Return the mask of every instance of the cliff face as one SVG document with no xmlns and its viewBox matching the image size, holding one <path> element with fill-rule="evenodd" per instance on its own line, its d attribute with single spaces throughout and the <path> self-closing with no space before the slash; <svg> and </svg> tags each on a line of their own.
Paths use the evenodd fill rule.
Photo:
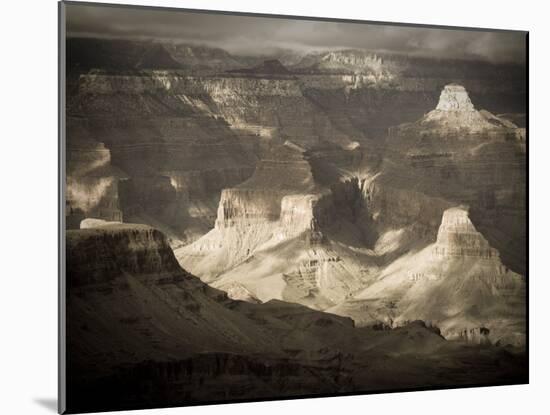
<svg viewBox="0 0 550 415">
<path fill-rule="evenodd" d="M 419 321 L 402 328 L 386 331 L 356 328 L 350 319 L 315 311 L 302 306 L 277 301 L 255 304 L 230 300 L 225 293 L 209 287 L 179 267 L 164 234 L 145 225 L 109 224 L 89 221 L 90 229 L 67 231 L 67 352 L 68 409 L 72 411 L 96 411 L 106 409 L 128 409 L 143 405 L 144 398 L 152 405 L 173 405 L 234 399 L 263 399 L 274 397 L 374 390 L 393 387 L 435 385 L 446 382 L 437 372 L 433 356 L 441 353 L 452 368 L 469 374 L 467 379 L 457 379 L 458 383 L 485 382 L 494 375 L 511 381 L 523 379 L 521 356 L 499 354 L 495 349 L 483 349 L 472 353 L 447 342 L 433 329 Z M 480 364 L 489 369 L 473 377 L 469 370 Z M 378 364 L 387 353 L 395 354 L 391 364 Z M 403 373 L 410 374 L 415 381 L 401 378 Z"/>
<path fill-rule="evenodd" d="M 227 227 L 242 219 L 261 219 L 271 221 L 277 221 L 281 214 L 281 201 L 284 196 L 292 193 L 305 194 L 319 190 L 314 180 L 309 162 L 304 158 L 303 149 L 287 141 L 285 145 L 272 148 L 263 159 L 258 162 L 253 175 L 235 188 L 225 189 L 222 193 L 216 227 Z"/>
<path fill-rule="evenodd" d="M 272 148 L 257 165 L 254 173 L 250 178 L 236 187 L 222 190 L 215 228 L 195 243 L 177 250 L 178 259 L 193 272 L 209 280 L 230 269 L 251 256 L 256 250 L 279 243 L 283 240 L 299 236 L 310 241 L 323 238 L 318 230 L 319 223 L 325 222 L 332 202 L 327 199 L 329 190 L 317 185 L 313 177 L 311 166 L 305 157 L 303 148 L 288 141 L 283 145 Z"/>
<path fill-rule="evenodd" d="M 100 283 L 108 283 L 126 273 L 132 275 L 147 278 L 168 278 L 180 275 L 181 270 L 164 236 L 158 231 L 145 225 L 121 224 L 109 224 L 98 227 L 93 225 L 87 229 L 67 231 L 66 238 L 67 250 L 70 254 L 67 258 L 67 268 L 70 273 L 71 287 L 77 287 Z"/>
<path fill-rule="evenodd" d="M 491 248 L 488 242 L 475 228 L 468 215 L 467 209 L 461 208 L 452 208 L 445 211 L 440 225 L 434 250 L 434 255 L 445 257 L 470 257 L 493 258 L 498 259 L 499 253 L 493 248 Z"/>
<path fill-rule="evenodd" d="M 318 151 L 310 152 L 290 142 L 272 150 L 258 164 L 251 178 L 237 187 L 223 190 L 215 228 L 195 243 L 176 250 L 176 256 L 182 265 L 214 286 L 228 291 L 236 285 L 243 287 L 263 302 L 274 298 L 296 302 L 320 309 L 328 307 L 345 298 L 349 293 L 365 286 L 364 271 L 376 262 L 365 255 L 359 255 L 338 240 L 345 234 L 348 239 L 359 209 L 359 182 L 341 175 L 336 168 L 323 165 L 323 157 Z M 362 239 L 361 230 L 353 229 L 351 238 Z M 347 163 L 354 163 L 353 157 L 336 157 Z M 354 151 L 339 149 L 343 154 Z"/>
</svg>

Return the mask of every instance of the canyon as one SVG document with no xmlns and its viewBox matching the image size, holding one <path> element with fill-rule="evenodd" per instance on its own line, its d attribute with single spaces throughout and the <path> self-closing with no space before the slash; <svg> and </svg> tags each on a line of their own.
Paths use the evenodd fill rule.
<svg viewBox="0 0 550 415">
<path fill-rule="evenodd" d="M 356 327 L 352 319 L 318 311 L 298 304 L 274 300 L 261 304 L 230 299 L 226 292 L 210 287 L 180 267 L 166 238 L 161 232 L 146 225 L 121 223 L 93 222 L 83 229 L 67 231 L 67 363 L 68 407 L 72 411 L 99 411 L 109 409 L 133 409 L 145 406 L 172 406 L 211 402 L 310 396 L 444 386 L 448 380 L 442 366 L 456 374 L 454 386 L 491 383 L 497 376 L 502 383 L 524 382 L 523 355 L 511 347 L 482 347 L 475 344 L 445 341 L 437 328 L 420 321 L 413 321 L 393 330 L 371 327 Z"/>
<path fill-rule="evenodd" d="M 447 386 L 452 373 L 452 385 L 516 383 L 526 380 L 525 358 L 527 339 L 527 151 L 525 67 L 519 65 L 471 60 L 437 59 L 352 49 L 308 52 L 280 51 L 268 55 L 240 56 L 215 48 L 172 42 L 69 38 L 67 42 L 66 243 L 69 371 L 75 406 L 82 410 L 131 409 L 145 396 L 150 405 L 177 404 Z"/>
</svg>

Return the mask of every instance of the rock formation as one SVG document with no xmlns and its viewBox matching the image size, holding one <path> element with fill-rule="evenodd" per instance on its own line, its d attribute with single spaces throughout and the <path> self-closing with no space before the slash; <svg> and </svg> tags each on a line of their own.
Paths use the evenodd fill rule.
<svg viewBox="0 0 550 415">
<path fill-rule="evenodd" d="M 437 107 L 412 125 L 402 127 L 392 134 L 407 136 L 416 133 L 418 129 L 421 137 L 434 136 L 439 136 L 440 138 L 469 139 L 480 137 L 486 139 L 514 139 L 517 135 L 517 126 L 506 120 L 500 119 L 487 111 L 477 111 L 474 107 L 466 90 L 462 85 L 450 84 L 444 87 L 441 93 Z"/>
<path fill-rule="evenodd" d="M 475 112 L 475 109 L 464 87 L 456 84 L 449 84 L 443 88 L 436 110 L 436 111 L 457 112 Z"/>
<path fill-rule="evenodd" d="M 327 168 L 317 152 L 311 153 L 289 141 L 282 146 L 271 150 L 263 161 L 259 162 L 251 178 L 237 187 L 222 192 L 215 228 L 193 244 L 177 249 L 175 254 L 182 265 L 214 286 L 224 290 L 236 284 L 245 288 L 262 301 L 278 299 L 296 302 L 320 309 L 331 306 L 343 300 L 349 293 L 363 288 L 366 284 L 363 274 L 366 268 L 374 266 L 374 260 L 338 242 L 338 233 L 346 233 L 348 238 L 355 212 L 354 206 L 358 201 L 359 190 L 358 183 L 348 179 Z M 360 229 L 351 230 L 352 238 L 361 238 Z"/>
<path fill-rule="evenodd" d="M 321 201 L 324 190 L 315 183 L 310 164 L 304 157 L 304 149 L 287 141 L 284 145 L 273 148 L 257 165 L 254 174 L 246 181 L 234 188 L 224 189 L 221 194 L 215 228 L 198 241 L 177 251 L 178 258 L 191 270 L 207 280 L 233 267 L 250 257 L 261 245 L 277 243 L 283 238 L 291 238 L 307 231 L 315 233 L 314 225 L 325 216 L 320 206 L 328 204 Z"/>
<path fill-rule="evenodd" d="M 448 379 L 437 370 L 437 355 L 445 356 L 446 365 L 461 373 L 468 373 L 468 377 L 453 379 L 458 384 L 486 383 L 497 376 L 504 382 L 521 382 L 526 376 L 521 355 L 498 353 L 497 349 L 464 350 L 443 339 L 436 330 L 419 321 L 395 330 L 378 330 L 355 327 L 350 319 L 315 311 L 302 306 L 276 301 L 260 304 L 229 300 L 225 293 L 209 287 L 179 267 L 166 238 L 161 232 L 144 225 L 113 224 L 96 228 L 67 231 L 67 365 L 68 409 L 72 412 L 140 408 L 145 400 L 152 405 L 173 405 L 236 399 L 261 399 L 301 395 L 319 396 L 324 394 L 380 390 L 394 388 L 445 385 Z M 482 365 L 483 371 L 474 369 Z"/>
<path fill-rule="evenodd" d="M 476 229 L 469 218 L 467 208 L 455 207 L 446 210 L 443 214 L 436 241 L 419 251 L 405 255 L 394 261 L 381 271 L 375 282 L 345 303 L 329 310 L 338 314 L 352 316 L 359 325 L 367 325 L 382 321 L 393 326 L 418 319 L 430 321 L 439 327 L 444 338 L 505 344 L 523 345 L 525 341 L 525 281 L 523 277 L 504 266 L 500 260 L 498 253 Z"/>
<path fill-rule="evenodd" d="M 525 273 L 525 196 L 526 160 L 524 143 L 516 126 L 484 111 L 476 111 L 464 89 L 456 85 L 444 87 L 438 107 L 414 123 L 401 125 L 390 130 L 388 142 L 392 150 L 385 154 L 385 160 L 380 173 L 368 186 L 371 196 L 370 207 L 375 215 L 379 213 L 380 222 L 404 225 L 425 223 L 425 232 L 435 237 L 440 215 L 449 207 L 464 204 L 470 206 L 472 221 L 481 229 L 488 240 L 500 253 L 504 262 L 520 273 Z M 420 203 L 430 209 L 430 214 L 417 215 Z M 399 195 L 412 195 L 405 198 Z"/>
<path fill-rule="evenodd" d="M 447 209 L 443 214 L 441 224 L 438 231 L 437 238 L 433 253 L 434 255 L 444 257 L 465 257 L 494 258 L 498 260 L 499 253 L 490 246 L 486 239 L 476 230 L 469 217 L 467 208 L 461 207 Z"/>
</svg>

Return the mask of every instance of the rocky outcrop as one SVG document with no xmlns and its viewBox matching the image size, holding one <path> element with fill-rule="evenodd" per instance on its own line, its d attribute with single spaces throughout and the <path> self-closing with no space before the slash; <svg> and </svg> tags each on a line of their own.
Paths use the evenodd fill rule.
<svg viewBox="0 0 550 415">
<path fill-rule="evenodd" d="M 266 247 L 299 236 L 314 244 L 323 241 L 319 226 L 329 221 L 332 200 L 329 196 L 329 190 L 318 185 L 314 179 L 311 166 L 306 158 L 304 149 L 288 141 L 284 145 L 272 148 L 257 165 L 253 175 L 237 187 L 222 190 L 215 228 L 202 238 L 192 244 L 177 250 L 177 255 L 181 264 L 208 281 L 249 258 L 261 247 Z"/>
<path fill-rule="evenodd" d="M 318 152 L 310 152 L 288 141 L 283 146 L 272 149 L 258 165 L 250 179 L 233 189 L 225 189 L 222 193 L 215 229 L 194 243 L 176 250 L 176 255 L 181 264 L 203 280 L 221 289 L 235 285 L 244 287 L 263 302 L 274 298 L 295 302 L 322 309 L 342 300 L 350 293 L 364 287 L 363 268 L 373 266 L 374 261 L 354 251 L 340 242 L 346 238 L 361 238 L 359 229 L 353 229 L 351 222 L 358 220 L 360 205 L 359 181 L 342 175 L 336 167 L 323 166 L 324 160 Z M 345 163 L 351 161 L 343 157 Z"/>
<path fill-rule="evenodd" d="M 159 231 L 145 225 L 125 224 L 107 224 L 103 226 L 78 230 L 70 230 L 66 232 L 67 259 L 67 268 L 70 282 L 69 288 L 101 283 L 108 283 L 126 273 L 135 276 L 156 278 L 169 278 L 179 275 L 181 271 L 172 251 L 165 238 Z"/>
<path fill-rule="evenodd" d="M 414 124 L 400 127 L 390 130 L 390 136 L 408 136 L 417 134 L 424 138 L 435 137 L 442 139 L 456 139 L 460 140 L 483 139 L 495 139 L 504 140 L 517 138 L 517 127 L 513 124 L 506 120 L 502 120 L 487 111 L 477 111 L 472 103 L 466 90 L 462 85 L 450 84 L 443 88 L 436 108 L 428 113 Z"/>
<path fill-rule="evenodd" d="M 304 150 L 288 141 L 285 145 L 273 148 L 264 159 L 257 164 L 254 174 L 246 181 L 235 188 L 223 190 L 218 211 L 218 216 L 215 227 L 226 227 L 231 226 L 240 220 L 258 220 L 277 221 L 281 216 L 281 207 L 283 199 L 286 195 L 297 194 L 306 194 L 317 190 L 310 164 L 304 157 Z M 285 202 L 285 210 L 288 206 L 288 202 Z"/>
<path fill-rule="evenodd" d="M 454 206 L 443 213 L 436 241 L 417 252 L 401 256 L 382 269 L 375 282 L 344 303 L 328 310 L 337 314 L 351 316 L 359 325 L 368 325 L 378 321 L 394 327 L 418 319 L 431 322 L 441 329 L 441 333 L 446 339 L 466 341 L 481 344 L 489 343 L 510 344 L 521 346 L 525 345 L 525 281 L 522 276 L 510 270 L 502 264 L 498 253 L 476 229 L 469 218 L 467 208 Z"/>
<path fill-rule="evenodd" d="M 480 327 L 478 328 L 466 329 L 461 331 L 457 333 L 448 333 L 447 337 L 452 340 L 457 340 L 472 344 L 487 345 L 492 343 L 489 337 L 490 333 L 490 330 L 484 327 Z"/>
<path fill-rule="evenodd" d="M 491 247 L 486 239 L 476 230 L 469 217 L 467 208 L 463 207 L 457 207 L 448 209 L 444 212 L 437 236 L 437 240 L 432 253 L 437 256 L 448 257 L 459 257 L 463 258 L 470 257 L 476 257 L 489 259 L 493 258 L 498 260 L 498 251 Z"/>
<path fill-rule="evenodd" d="M 102 227 L 115 225 L 123 223 L 121 222 L 107 221 L 102 219 L 86 218 L 80 222 L 80 224 L 79 228 L 82 229 L 98 228 Z"/>
<path fill-rule="evenodd" d="M 287 238 L 294 235 L 299 235 L 306 232 L 311 241 L 316 239 L 321 240 L 322 236 L 321 230 L 323 226 L 330 224 L 333 219 L 335 212 L 333 201 L 329 192 L 322 194 L 288 195 L 283 197 L 281 201 L 281 206 L 280 225 Z"/>
<path fill-rule="evenodd" d="M 449 84 L 444 87 L 441 93 L 438 105 L 437 104 L 436 111 L 453 112 L 475 112 L 475 109 L 464 87 L 456 84 Z"/>
<path fill-rule="evenodd" d="M 367 51 L 350 49 L 348 50 L 340 50 L 328 52 L 312 53 L 305 56 L 296 66 L 297 69 L 308 72 L 335 73 L 375 74 L 379 75 L 386 72 L 386 76 L 391 76 L 390 72 L 384 62 L 381 56 Z"/>
</svg>

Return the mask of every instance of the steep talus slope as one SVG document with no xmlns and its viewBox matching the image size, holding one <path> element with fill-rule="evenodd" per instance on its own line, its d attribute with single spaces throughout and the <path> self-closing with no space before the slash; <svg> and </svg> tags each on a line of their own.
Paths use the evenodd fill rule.
<svg viewBox="0 0 550 415">
<path fill-rule="evenodd" d="M 297 218 L 296 212 L 286 210 L 295 208 L 294 204 L 289 204 L 289 197 L 311 201 L 311 205 L 320 201 L 324 190 L 316 185 L 309 163 L 304 158 L 304 150 L 288 141 L 287 144 L 273 148 L 257 165 L 254 174 L 246 181 L 234 188 L 229 188 L 222 191 L 215 227 L 206 235 L 194 243 L 176 251 L 178 258 L 193 272 L 208 280 L 229 269 L 246 259 L 260 246 L 274 239 L 280 239 L 279 234 L 285 230 L 296 236 L 312 226 L 312 218 L 300 217 L 303 223 L 296 223 Z M 291 226 L 284 229 L 279 228 L 279 218 L 283 218 Z"/>
<path fill-rule="evenodd" d="M 377 321 L 393 326 L 417 319 L 428 320 L 439 327 L 446 338 L 478 342 L 486 342 L 521 345 L 525 343 L 526 326 L 525 279 L 503 265 L 497 252 L 475 228 L 468 216 L 467 208 L 459 207 L 446 209 L 443 215 L 436 242 L 422 249 L 402 256 L 383 269 L 373 284 L 344 303 L 330 310 L 338 314 L 352 316 L 359 325 L 367 325 Z"/>
<path fill-rule="evenodd" d="M 339 237 L 361 240 L 361 230 L 353 229 L 354 211 L 353 206 L 359 199 L 359 183 L 312 161 L 322 159 L 317 152 L 311 154 L 293 143 L 287 142 L 283 146 L 275 148 L 258 164 L 251 178 L 237 187 L 222 191 L 215 228 L 193 244 L 176 250 L 176 255 L 182 265 L 216 287 L 229 290 L 237 286 L 263 301 L 274 298 L 291 301 L 322 309 L 333 305 L 342 300 L 351 292 L 357 291 L 365 286 L 364 273 L 376 265 L 366 252 L 352 250 Z"/>
<path fill-rule="evenodd" d="M 209 287 L 179 267 L 166 238 L 161 232 L 144 225 L 97 223 L 97 227 L 67 231 L 67 368 L 68 408 L 72 411 L 97 411 L 107 409 L 129 409 L 145 405 L 176 405 L 229 400 L 255 399 L 430 386 L 445 384 L 447 378 L 441 375 L 441 367 L 469 375 L 453 379 L 456 384 L 485 384 L 496 376 L 503 382 L 519 382 L 525 377 L 522 355 L 495 348 L 462 347 L 445 341 L 436 330 L 419 321 L 395 330 L 356 329 L 350 319 L 315 311 L 299 305 L 273 301 L 261 305 L 230 300 L 225 293 Z"/>
</svg>

